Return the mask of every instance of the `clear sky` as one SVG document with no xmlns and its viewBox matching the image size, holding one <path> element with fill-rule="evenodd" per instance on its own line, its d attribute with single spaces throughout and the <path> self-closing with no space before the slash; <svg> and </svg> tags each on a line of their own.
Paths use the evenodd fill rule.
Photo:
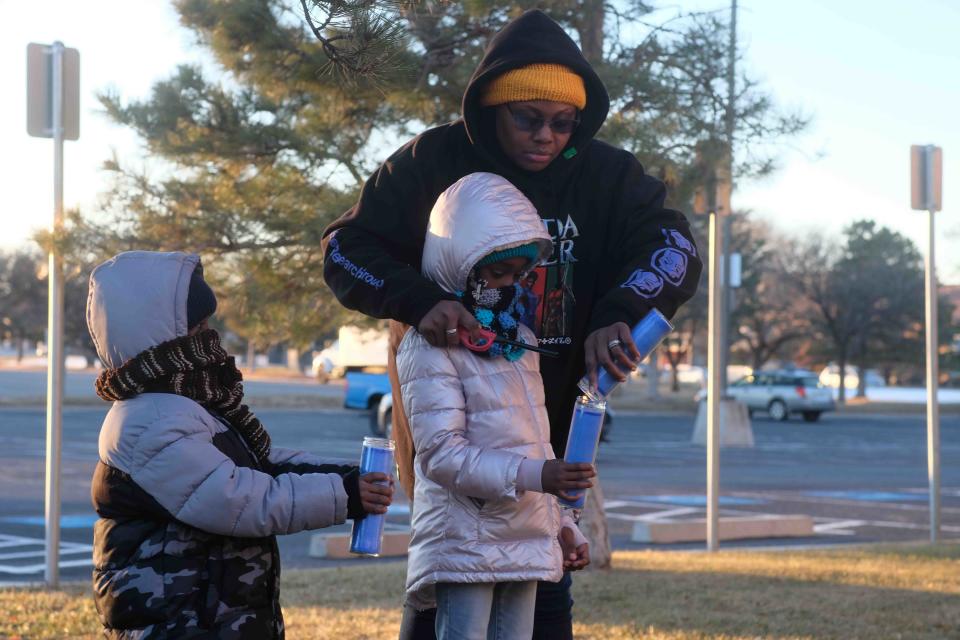
<svg viewBox="0 0 960 640">
<path fill-rule="evenodd" d="M 746 56 L 745 67 L 783 106 L 800 109 L 814 118 L 809 133 L 782 148 L 779 171 L 771 177 L 738 185 L 733 207 L 750 209 L 782 230 L 800 234 L 812 230 L 835 234 L 854 219 L 868 217 L 905 233 L 925 249 L 925 214 L 909 210 L 909 145 L 933 143 L 944 148 L 944 211 L 938 214 L 938 267 L 941 280 L 960 284 L 960 160 L 960 80 L 960 45 L 960 0 L 916 0 L 896 3 L 865 0 L 741 0 L 738 28 Z M 83 3 L 54 0 L 40 4 L 0 0 L 0 86 L 4 87 L 0 108 L 0 186 L 0 248 L 26 243 L 32 231 L 47 224 L 52 214 L 52 141 L 27 137 L 25 125 L 25 53 L 28 42 L 49 43 L 58 39 L 81 52 L 81 140 L 65 144 L 65 205 L 91 211 L 107 184 L 100 164 L 114 152 L 133 165 L 148 162 L 134 135 L 104 118 L 94 94 L 115 87 L 125 99 L 147 96 L 153 82 L 167 76 L 177 63 L 203 60 L 169 3 L 162 0 L 93 0 Z M 662 3 L 686 9 L 722 9 L 730 4 L 724 0 Z"/>
</svg>

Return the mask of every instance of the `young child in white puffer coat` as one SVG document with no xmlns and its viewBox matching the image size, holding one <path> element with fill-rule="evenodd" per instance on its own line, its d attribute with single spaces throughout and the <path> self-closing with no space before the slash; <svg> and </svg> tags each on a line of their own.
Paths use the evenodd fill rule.
<svg viewBox="0 0 960 640">
<path fill-rule="evenodd" d="M 488 353 L 476 353 L 465 348 L 436 348 L 411 328 L 398 346 L 397 361 L 403 406 L 410 423 L 415 450 L 415 483 L 407 581 L 408 602 L 420 610 L 437 606 L 437 639 L 531 638 L 537 581 L 559 581 L 565 570 L 581 569 L 589 563 L 588 545 L 571 518 L 559 508 L 555 495 L 591 486 L 593 466 L 557 461 L 552 449 L 537 352 L 495 344 Z M 506 179 L 490 173 L 474 173 L 463 178 L 443 192 L 432 210 L 423 253 L 422 274 L 457 296 L 482 324 L 503 337 L 537 346 L 533 332 L 518 321 L 525 315 L 518 281 L 552 251 L 552 241 L 532 203 Z"/>
</svg>

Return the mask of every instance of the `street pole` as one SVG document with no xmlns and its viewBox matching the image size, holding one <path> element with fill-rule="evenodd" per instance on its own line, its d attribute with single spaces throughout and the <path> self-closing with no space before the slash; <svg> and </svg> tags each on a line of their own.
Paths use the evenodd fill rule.
<svg viewBox="0 0 960 640">
<path fill-rule="evenodd" d="M 938 392 L 939 381 L 938 364 L 938 321 L 937 314 L 938 300 L 935 263 L 934 211 L 931 207 L 928 211 L 928 245 L 925 260 L 925 280 L 926 298 L 925 302 L 926 330 L 927 424 L 929 504 L 930 518 L 930 539 L 932 543 L 938 542 L 940 535 L 940 447 Z"/>
<path fill-rule="evenodd" d="M 707 367 L 708 375 L 707 400 L 707 551 L 717 551 L 719 544 L 719 487 L 720 469 L 719 464 L 720 448 L 719 443 L 721 395 L 721 378 L 719 365 L 723 340 L 720 331 L 720 320 L 722 309 L 721 262 L 723 254 L 723 238 L 717 208 L 713 207 L 709 213 L 709 252 L 710 256 L 708 302 L 708 342 Z"/>
<path fill-rule="evenodd" d="M 721 273 L 722 303 L 720 324 L 722 339 L 722 350 L 719 362 L 722 394 L 726 395 L 729 381 L 727 371 L 729 362 L 731 313 L 730 258 L 732 218 L 733 210 L 728 208 L 724 213 L 722 224 L 723 249 Z M 727 100 L 724 119 L 725 137 L 727 145 L 726 174 L 732 192 L 733 170 L 733 151 L 734 147 L 736 87 L 735 68 L 737 44 L 737 0 L 731 0 L 731 13 L 728 49 L 727 80 Z"/>
<path fill-rule="evenodd" d="M 940 435 L 938 395 L 939 378 L 938 355 L 938 299 L 935 252 L 935 212 L 942 210 L 942 149 L 934 145 L 911 145 L 911 209 L 919 211 L 925 211 L 927 215 L 927 249 L 925 257 L 925 326 L 928 476 L 930 532 L 930 542 L 937 543 L 940 537 L 940 495 L 941 487 L 940 464 Z"/>
<path fill-rule="evenodd" d="M 48 307 L 47 356 L 48 360 L 46 420 L 47 434 L 46 443 L 45 498 L 45 583 L 52 588 L 58 587 L 59 581 L 60 516 L 61 500 L 62 405 L 65 368 L 63 349 L 63 319 L 64 297 L 62 259 L 52 246 L 48 258 Z M 63 207 L 63 157 L 64 137 L 63 114 L 63 44 L 59 41 L 52 44 L 52 118 L 54 149 L 54 213 L 52 229 L 56 233 L 62 227 Z"/>
<path fill-rule="evenodd" d="M 727 76 L 728 94 L 725 117 L 726 154 L 723 159 L 726 184 L 721 198 L 717 188 L 721 181 L 713 180 L 709 224 L 709 249 L 710 253 L 708 323 L 707 447 L 707 551 L 716 551 L 719 547 L 720 432 L 722 394 L 726 393 L 727 336 L 729 322 L 727 315 L 730 306 L 727 300 L 729 266 L 726 250 L 729 232 L 729 218 L 732 212 L 730 200 L 733 176 L 733 137 L 735 121 L 735 73 L 737 0 L 732 0 Z"/>
</svg>

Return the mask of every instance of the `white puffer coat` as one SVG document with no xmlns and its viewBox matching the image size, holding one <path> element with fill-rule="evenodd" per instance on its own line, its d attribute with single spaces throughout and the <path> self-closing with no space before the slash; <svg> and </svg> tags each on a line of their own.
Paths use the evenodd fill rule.
<svg viewBox="0 0 960 640">
<path fill-rule="evenodd" d="M 557 540 L 561 514 L 555 496 L 517 488 L 518 470 L 523 459 L 554 459 L 537 353 L 529 351 L 518 361 L 478 356 L 464 348 L 441 349 L 430 346 L 418 332 L 410 329 L 398 347 L 397 361 L 404 408 L 410 423 L 415 449 L 415 485 L 407 580 L 408 601 L 419 609 L 434 606 L 436 582 L 491 582 L 541 580 L 558 581 L 562 575 L 562 555 Z M 470 271 L 479 259 L 494 251 L 538 241 L 543 258 L 551 249 L 550 237 L 532 204 L 506 179 L 489 173 L 475 173 L 462 178 L 440 196 L 431 214 L 423 253 L 422 272 L 448 291 L 463 291 Z M 520 337 L 531 345 L 537 340 L 528 328 L 520 326 Z"/>
</svg>

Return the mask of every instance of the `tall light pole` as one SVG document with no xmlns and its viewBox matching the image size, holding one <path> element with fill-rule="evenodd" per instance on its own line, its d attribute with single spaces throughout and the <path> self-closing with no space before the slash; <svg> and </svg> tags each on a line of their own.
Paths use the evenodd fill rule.
<svg viewBox="0 0 960 640">
<path fill-rule="evenodd" d="M 731 243 L 732 211 L 727 201 L 728 208 L 722 222 L 723 250 L 721 271 L 723 276 L 720 284 L 722 288 L 721 313 L 720 319 L 722 340 L 720 360 L 721 391 L 725 396 L 728 385 L 728 369 L 730 350 L 730 332 L 733 290 L 730 279 L 731 269 Z M 734 136 L 736 121 L 736 93 L 735 66 L 737 46 L 737 0 L 732 0 L 728 49 L 727 78 L 727 98 L 724 117 L 724 136 L 729 153 L 726 157 L 728 164 L 725 172 L 732 182 L 733 176 L 733 160 Z"/>
<path fill-rule="evenodd" d="M 719 547 L 720 436 L 721 401 L 726 392 L 727 379 L 726 372 L 729 348 L 729 266 L 728 249 L 730 233 L 731 199 L 733 172 L 733 137 L 735 126 L 735 76 L 737 0 L 732 0 L 731 11 L 727 74 L 728 94 L 725 116 L 725 152 L 718 161 L 726 164 L 721 171 L 722 178 L 715 183 L 715 201 L 710 213 L 710 248 L 709 301 L 708 322 L 710 338 L 708 344 L 708 361 L 709 381 L 707 395 L 707 549 L 715 552 Z"/>
</svg>

